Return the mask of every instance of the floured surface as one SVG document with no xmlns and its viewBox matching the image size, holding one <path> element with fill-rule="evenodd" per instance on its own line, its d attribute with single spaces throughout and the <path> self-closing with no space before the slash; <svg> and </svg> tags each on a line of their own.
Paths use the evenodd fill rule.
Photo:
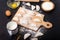
<svg viewBox="0 0 60 40">
<path fill-rule="evenodd" d="M 16 21 L 19 25 L 21 25 L 26 28 L 36 31 L 40 28 L 41 25 L 44 25 L 45 22 L 43 21 L 44 17 L 44 15 L 39 13 L 39 12 L 32 11 L 24 8 L 20 7 L 14 17 L 13 17 L 12 21 Z"/>
</svg>

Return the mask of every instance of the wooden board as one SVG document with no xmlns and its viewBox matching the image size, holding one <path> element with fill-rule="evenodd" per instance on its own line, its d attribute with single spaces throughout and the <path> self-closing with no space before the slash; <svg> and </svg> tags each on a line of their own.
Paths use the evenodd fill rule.
<svg viewBox="0 0 60 40">
<path fill-rule="evenodd" d="M 12 19 L 12 21 L 18 22 L 16 23 L 20 25 L 21 25 L 26 28 L 36 31 L 40 28 L 41 24 L 42 25 L 47 28 L 53 27 L 51 26 L 53 25 L 49 22 L 46 22 L 42 19 L 44 19 L 44 15 L 39 13 L 39 12 L 34 11 L 30 10 L 20 7 L 15 15 Z M 47 24 L 48 24 L 48 25 L 47 26 Z"/>
</svg>

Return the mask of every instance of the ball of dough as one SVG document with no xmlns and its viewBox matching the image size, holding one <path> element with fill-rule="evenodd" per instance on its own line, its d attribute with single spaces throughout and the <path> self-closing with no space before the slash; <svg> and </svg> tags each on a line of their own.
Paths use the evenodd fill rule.
<svg viewBox="0 0 60 40">
<path fill-rule="evenodd" d="M 49 11 L 53 10 L 55 5 L 54 4 L 53 2 L 43 2 L 41 6 L 44 11 Z"/>
<path fill-rule="evenodd" d="M 6 16 L 10 16 L 11 14 L 10 10 L 6 10 L 5 14 Z"/>
</svg>

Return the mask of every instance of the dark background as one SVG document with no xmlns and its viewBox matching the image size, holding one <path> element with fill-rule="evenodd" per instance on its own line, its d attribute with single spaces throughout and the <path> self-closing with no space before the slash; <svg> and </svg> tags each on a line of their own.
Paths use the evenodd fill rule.
<svg viewBox="0 0 60 40">
<path fill-rule="evenodd" d="M 43 36 L 41 36 L 43 37 L 38 40 L 59 40 L 60 38 L 60 24 L 59 26 L 60 22 L 60 0 L 52 0 L 50 1 L 54 2 L 55 6 L 55 9 L 51 12 L 47 13 L 43 13 L 47 15 L 45 16 L 48 20 L 49 21 L 53 23 L 53 28 L 47 31 L 45 35 Z M 16 12 L 18 8 L 14 10 L 9 8 L 6 3 L 7 3 L 7 0 L 0 0 L 0 40 L 12 40 L 7 31 L 6 26 L 7 22 L 9 22 Z M 12 14 L 12 16 L 11 17 L 7 17 L 5 16 L 5 12 L 6 10 L 10 10 Z M 38 4 L 38 3 L 37 2 L 37 4 Z"/>
</svg>

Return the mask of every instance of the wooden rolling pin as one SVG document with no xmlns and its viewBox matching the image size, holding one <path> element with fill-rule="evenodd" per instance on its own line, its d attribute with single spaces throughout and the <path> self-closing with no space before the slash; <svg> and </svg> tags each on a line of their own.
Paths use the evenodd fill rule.
<svg viewBox="0 0 60 40">
<path fill-rule="evenodd" d="M 14 1 L 19 1 L 30 2 L 34 2 L 45 1 L 51 1 L 49 0 L 16 0 Z"/>
<path fill-rule="evenodd" d="M 49 0 L 40 0 L 43 1 L 51 1 Z"/>
<path fill-rule="evenodd" d="M 39 2 L 41 0 L 16 0 L 14 1 L 19 1 L 30 2 Z"/>
</svg>

